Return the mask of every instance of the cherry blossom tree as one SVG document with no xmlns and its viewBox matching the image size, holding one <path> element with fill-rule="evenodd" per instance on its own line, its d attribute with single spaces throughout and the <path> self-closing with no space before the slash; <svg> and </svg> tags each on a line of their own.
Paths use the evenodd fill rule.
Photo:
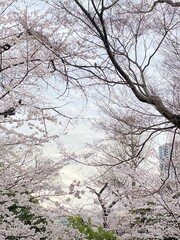
<svg viewBox="0 0 180 240">
<path fill-rule="evenodd" d="M 73 113 L 66 109 L 64 113 L 64 107 L 69 104 L 68 93 L 69 86 L 65 75 L 58 73 L 58 77 L 53 68 L 54 64 L 54 60 L 60 52 L 62 53 L 66 51 L 66 47 L 65 39 L 69 32 L 63 33 L 56 24 L 52 24 L 53 19 L 45 5 L 41 6 L 42 2 L 36 1 L 27 2 L 19 1 L 2 1 L 0 8 L 1 18 L 0 25 L 1 29 L 0 48 L 0 74 L 1 78 L 0 89 L 0 126 L 7 140 L 6 144 L 16 144 L 20 143 L 35 144 L 39 144 L 59 136 L 65 129 L 68 123 L 79 114 L 80 111 Z M 52 126 L 57 130 L 49 134 L 49 129 L 52 129 Z M 56 41 L 58 33 L 58 37 L 62 36 L 61 41 Z M 59 64 L 63 68 L 63 64 Z"/>
<path fill-rule="evenodd" d="M 53 123 L 60 124 L 57 117 L 66 118 L 69 122 L 73 117 L 71 111 L 64 113 L 62 109 L 67 105 L 70 97 L 69 93 L 72 87 L 76 94 L 80 90 L 86 98 L 90 86 L 94 92 L 94 85 L 99 94 L 94 97 L 105 95 L 106 100 L 115 104 L 120 113 L 115 115 L 122 122 L 134 115 L 139 120 L 132 125 L 139 134 L 146 133 L 146 138 L 141 145 L 143 147 L 155 135 L 162 132 L 174 132 L 173 145 L 180 126 L 179 105 L 179 77 L 178 73 L 179 65 L 179 2 L 166 0 L 148 1 L 105 1 L 101 0 L 97 1 L 91 0 L 84 1 L 76 0 L 71 1 L 67 0 L 61 1 L 53 0 L 25 2 L 8 0 L 0 3 L 1 18 L 0 23 L 1 30 L 0 47 L 0 72 L 1 76 L 0 89 L 0 125 L 3 141 L 1 146 L 7 148 L 18 144 L 35 145 L 48 141 L 49 137 L 48 127 Z M 28 185 L 28 195 L 24 193 L 24 185 L 18 181 L 18 191 L 14 193 L 16 186 L 11 183 L 11 171 L 16 184 L 17 178 L 21 180 L 21 173 L 16 174 L 17 165 L 16 160 L 12 161 L 8 151 L 6 162 L 2 166 L 2 179 L 9 175 L 9 180 L 2 182 L 2 186 L 10 181 L 10 189 L 2 187 L 3 196 L 7 198 L 2 201 L 9 217 L 4 223 L 13 223 L 15 228 L 23 224 L 21 236 L 29 225 L 19 220 L 9 208 L 14 204 L 14 194 L 17 194 L 18 204 L 22 192 L 24 197 L 24 202 L 30 204 L 30 209 L 35 212 L 35 217 L 41 216 L 41 212 L 32 210 L 38 207 L 30 201 L 31 195 L 38 192 L 39 185 L 35 183 L 40 181 L 42 174 L 35 175 L 38 166 L 32 167 L 31 178 L 23 163 L 23 170 L 26 174 L 28 184 L 32 181 L 35 185 L 31 191 L 32 186 Z M 167 222 L 163 226 L 174 227 L 168 230 L 170 236 L 178 237 L 179 218 L 178 191 L 173 188 L 172 196 L 168 191 L 161 192 L 167 184 L 168 179 L 152 190 L 146 182 L 139 186 L 136 182 L 141 182 L 139 174 L 132 189 L 138 188 L 137 193 L 142 193 L 141 199 L 148 194 L 155 199 L 155 206 L 162 207 L 161 220 Z M 132 157 L 128 156 L 129 150 L 124 156 L 125 165 L 132 164 L 134 168 L 130 178 L 136 175 L 136 169 L 141 161 L 140 150 Z M 101 148 L 111 160 L 111 164 L 100 163 L 109 168 L 114 165 L 112 153 L 109 149 Z M 106 182 L 104 182 L 99 191 L 90 186 L 99 199 L 105 191 Z M 7 236 L 7 225 L 3 225 L 2 232 L 3 237 L 14 236 L 12 232 Z M 139 201 L 139 197 L 133 196 L 134 209 L 138 207 L 135 203 Z M 33 233 L 34 228 L 27 231 L 29 239 Z M 12 197 L 3 189 L 13 190 Z M 116 100 L 112 100 L 112 94 L 116 96 Z M 59 134 L 52 134 L 53 139 Z M 45 184 L 46 175 L 42 177 Z M 156 224 L 158 230 L 160 231 L 160 225 Z M 169 223 L 168 217 L 174 220 Z M 180 182 L 177 178 L 175 186 Z M 122 154 L 123 147 L 118 151 Z M 160 232 L 158 237 L 164 237 Z M 20 163 L 17 170 L 21 170 Z M 133 230 L 139 225 L 135 224 Z M 6 212 L 1 215 L 6 217 Z M 85 156 L 86 160 L 91 156 Z"/>
<path fill-rule="evenodd" d="M 69 229 L 62 225 L 59 220 L 62 215 L 65 215 L 65 210 L 61 204 L 56 209 L 53 205 L 53 197 L 58 197 L 64 194 L 61 188 L 61 182 L 56 180 L 59 178 L 59 170 L 63 167 L 64 163 L 55 161 L 49 158 L 43 156 L 39 149 L 26 148 L 25 149 L 17 145 L 12 151 L 12 147 L 5 147 L 1 148 L 0 190 L 1 194 L 0 202 L 1 206 L 0 215 L 0 239 L 46 239 L 47 236 L 50 239 L 57 239 L 65 235 L 68 239 L 68 233 Z M 70 231 L 69 236 L 70 238 Z"/>
<path fill-rule="evenodd" d="M 179 50 L 179 3 L 176 1 L 136 1 L 138 2 L 121 0 L 113 1 L 96 1 L 92 0 L 84 1 L 75 0 L 70 2 L 54 0 L 52 1 L 43 1 L 49 4 L 51 13 L 54 17 L 56 23 L 60 23 L 69 30 L 71 34 L 67 36 L 66 41 L 68 48 L 66 52 L 61 52 L 56 60 L 54 60 L 52 65 L 54 72 L 61 74 L 64 73 L 67 77 L 68 82 L 84 89 L 90 86 L 98 85 L 99 94 L 104 94 L 110 102 L 112 91 L 117 95 L 117 101 L 122 118 L 126 115 L 136 114 L 141 119 L 145 119 L 137 126 L 140 132 L 145 131 L 149 132 L 148 140 L 155 135 L 162 132 L 173 131 L 177 134 L 179 130 L 179 93 L 178 88 Z M 63 64 L 64 70 L 60 66 L 58 60 Z M 66 22 L 63 22 L 65 16 Z M 102 86 L 105 86 L 106 92 Z"/>
<path fill-rule="evenodd" d="M 152 146 L 149 146 L 149 149 L 144 147 L 143 135 L 139 135 L 135 127 L 138 120 L 132 116 L 131 118 L 118 118 L 118 114 L 112 109 L 106 106 L 101 108 L 105 114 L 101 114 L 101 119 L 92 126 L 99 130 L 103 131 L 105 137 L 97 139 L 93 144 L 87 144 L 92 149 L 79 156 L 66 154 L 66 158 L 68 158 L 91 168 L 89 176 L 86 176 L 84 181 L 74 181 L 70 187 L 70 193 L 79 199 L 83 199 L 87 203 L 86 199 L 87 195 L 93 200 L 89 203 L 91 207 L 84 205 L 78 209 L 84 209 L 83 214 L 87 214 L 91 216 L 93 224 L 96 226 L 100 224 L 105 228 L 114 230 L 124 239 L 168 239 L 179 239 L 179 184 L 177 178 L 169 179 L 167 177 L 165 182 L 161 177 L 159 164 L 157 164 L 156 154 L 152 150 Z"/>
<path fill-rule="evenodd" d="M 136 184 L 132 186 L 128 181 L 129 177 L 129 171 L 121 166 L 122 169 L 114 170 L 114 176 L 110 170 L 106 173 L 99 170 L 100 175 L 99 177 L 95 176 L 90 178 L 84 182 L 78 183 L 78 187 L 75 182 L 73 183 L 72 192 L 70 192 L 79 198 L 83 198 L 82 189 L 87 193 L 88 188 L 90 192 L 88 194 L 89 198 L 95 199 L 91 207 L 85 208 L 82 213 L 85 217 L 87 215 L 91 217 L 93 226 L 101 225 L 105 228 L 113 230 L 123 239 L 179 239 L 179 218 L 180 214 L 179 209 L 179 183 L 175 180 L 169 180 L 162 186 L 160 176 L 152 172 L 148 172 L 148 170 L 140 169 L 133 174 Z"/>
<path fill-rule="evenodd" d="M 110 102 L 116 106 L 116 117 L 123 122 L 124 117 L 135 115 L 139 120 L 134 126 L 139 134 L 146 133 L 146 140 L 144 140 L 144 145 L 154 136 L 161 133 L 173 132 L 174 136 L 172 142 L 172 151 L 180 127 L 179 120 L 179 46 L 179 2 L 175 1 L 119 1 L 81 1 L 77 0 L 71 1 L 50 1 L 53 7 L 52 12 L 57 14 L 57 21 L 66 13 L 67 27 L 72 30 L 72 34 L 67 39 L 68 47 L 75 46 L 71 54 L 60 55 L 60 58 L 66 68 L 66 73 L 70 82 L 80 83 L 80 87 L 87 87 L 96 85 L 98 90 L 98 94 L 105 97 L 108 103 Z M 166 200 L 163 205 L 164 215 L 173 217 L 164 205 L 174 203 L 174 199 L 170 196 L 160 192 L 158 196 Z M 155 192 L 159 192 L 166 184 L 167 179 L 162 183 L 159 179 L 160 183 Z M 175 203 L 176 207 L 172 211 L 178 213 L 176 224 L 179 220 L 179 206 Z M 58 72 L 58 63 L 54 62 L 54 70 Z M 173 233 L 175 238 L 178 227 L 177 224 Z M 169 221 L 165 221 L 162 225 L 165 229 Z M 116 95 L 116 100 L 112 99 L 112 95 Z M 98 197 L 99 191 L 93 188 L 96 192 Z M 178 176 L 175 184 L 179 183 Z M 99 165 L 99 160 L 94 164 Z M 173 161 L 171 156 L 169 162 Z M 146 189 L 146 184 L 142 186 Z M 160 233 L 158 237 L 163 237 Z"/>
<path fill-rule="evenodd" d="M 60 50 L 65 51 L 65 45 L 57 43 L 56 50 L 51 46 L 50 40 L 44 35 L 38 35 L 38 31 L 47 25 L 48 13 L 48 9 L 43 9 L 37 2 L 9 1 L 0 2 L 0 12 L 1 16 L 0 25 L 1 30 L 0 45 L 0 127 L 1 134 L 0 149 L 0 190 L 1 194 L 0 201 L 1 208 L 0 213 L 0 239 L 47 239 L 67 239 L 72 237 L 75 231 L 60 224 L 59 218 L 64 214 L 63 207 L 59 205 L 55 208 L 53 204 L 53 199 L 64 194 L 59 183 L 59 171 L 65 164 L 60 160 L 47 158 L 43 156 L 41 146 L 48 141 L 58 137 L 63 130 L 62 118 L 65 118 L 68 122 L 74 117 L 63 114 L 62 109 L 68 102 L 66 93 L 67 85 L 63 76 L 60 79 L 58 84 L 52 68 L 54 53 L 53 51 Z M 56 33 L 57 27 L 49 23 L 49 33 L 52 29 Z M 56 126 L 56 132 L 49 133 L 53 126 Z M 55 36 L 53 35 L 51 40 L 55 46 Z M 48 46 L 42 45 L 45 41 Z"/>
</svg>

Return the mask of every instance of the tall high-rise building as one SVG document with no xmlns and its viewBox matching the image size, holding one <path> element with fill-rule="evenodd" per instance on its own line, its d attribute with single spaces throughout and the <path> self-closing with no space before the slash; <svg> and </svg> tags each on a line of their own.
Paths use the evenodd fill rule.
<svg viewBox="0 0 180 240">
<path fill-rule="evenodd" d="M 180 178 L 180 142 L 176 142 L 173 147 L 173 152 L 172 149 L 172 143 L 167 143 L 159 147 L 159 151 L 160 169 L 160 173 L 162 178 L 164 179 L 168 177 L 168 178 L 174 180 L 172 179 Z"/>
</svg>

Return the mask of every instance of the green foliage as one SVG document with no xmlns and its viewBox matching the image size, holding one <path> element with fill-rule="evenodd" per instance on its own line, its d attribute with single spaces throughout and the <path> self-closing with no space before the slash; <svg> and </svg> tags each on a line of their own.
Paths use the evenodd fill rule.
<svg viewBox="0 0 180 240">
<path fill-rule="evenodd" d="M 38 199 L 32 196 L 27 192 L 23 192 L 22 194 L 27 194 L 25 195 L 29 196 L 29 205 L 27 206 L 21 206 L 19 205 L 17 200 L 14 199 L 13 204 L 7 209 L 14 214 L 16 218 L 17 218 L 21 221 L 26 225 L 30 225 L 30 229 L 34 229 L 36 233 L 37 232 L 44 232 L 46 224 L 47 224 L 46 219 L 33 213 L 32 212 L 31 204 L 38 204 Z M 7 194 L 9 198 L 11 197 L 15 197 L 15 192 L 10 192 Z"/>
<path fill-rule="evenodd" d="M 153 209 L 150 208 L 140 208 L 131 210 L 130 209 L 130 213 L 135 214 L 145 215 Z"/>
<path fill-rule="evenodd" d="M 32 205 L 37 204 L 39 203 L 37 199 L 29 194 L 30 193 L 26 192 L 25 191 L 26 196 L 28 196 L 27 200 L 27 204 L 24 206 L 21 205 L 16 197 L 16 192 L 10 191 L 7 193 L 6 194 L 8 197 L 12 202 L 12 203 L 8 208 L 8 209 L 15 217 L 17 219 L 26 225 L 29 225 L 29 229 L 33 229 L 36 233 L 41 233 L 45 232 L 47 223 L 47 221 L 44 217 L 40 216 L 32 211 Z M 2 216 L 0 216 L 0 223 L 2 222 L 6 222 L 6 215 Z M 7 239 L 11 239 L 13 240 L 18 238 L 12 236 L 8 236 Z M 2 205 L 6 202 L 1 202 L 0 204 Z M 22 193 L 23 195 L 24 193 L 24 192 Z"/>
<path fill-rule="evenodd" d="M 173 199 L 178 198 L 180 197 L 180 192 L 177 192 L 173 197 Z"/>
<path fill-rule="evenodd" d="M 70 216 L 69 219 L 69 221 L 73 228 L 78 230 L 82 235 L 85 239 L 92 240 L 119 240 L 113 231 L 109 231 L 105 230 L 100 226 L 98 228 L 94 228 L 92 225 L 90 218 L 86 221 L 83 220 L 81 216 Z"/>
<path fill-rule="evenodd" d="M 43 232 L 45 231 L 46 219 L 40 216 L 37 216 L 33 213 L 31 213 L 31 207 L 27 206 L 19 206 L 16 203 L 9 207 L 9 211 L 10 211 L 21 221 L 26 225 L 30 225 L 30 229 L 34 229 L 36 233 L 37 232 Z"/>
<path fill-rule="evenodd" d="M 133 209 L 129 211 L 130 213 L 135 215 L 135 217 L 134 221 L 131 225 L 131 227 L 137 226 L 138 225 L 140 226 L 145 223 L 151 225 L 155 224 L 155 223 L 160 221 L 161 217 L 162 218 L 164 217 L 160 214 L 156 214 L 155 217 L 150 216 L 151 213 L 153 213 L 153 208 L 147 207 L 145 208 L 143 208 Z M 179 240 L 175 237 L 165 237 L 165 236 L 161 239 L 166 240 Z M 147 202 L 147 205 L 150 206 L 150 205 L 153 206 L 156 204 L 152 202 Z M 157 240 L 160 238 L 156 238 Z M 150 237 L 149 240 L 151 240 L 151 239 Z"/>
<path fill-rule="evenodd" d="M 135 220 L 133 226 L 137 224 L 140 224 L 145 222 L 147 223 L 152 222 L 150 223 L 154 222 L 154 219 L 150 218 L 148 220 L 148 215 L 152 210 L 152 209 L 148 207 L 146 208 L 141 208 L 130 210 L 131 215 L 132 214 L 134 214 L 139 215 L 135 217 Z"/>
</svg>

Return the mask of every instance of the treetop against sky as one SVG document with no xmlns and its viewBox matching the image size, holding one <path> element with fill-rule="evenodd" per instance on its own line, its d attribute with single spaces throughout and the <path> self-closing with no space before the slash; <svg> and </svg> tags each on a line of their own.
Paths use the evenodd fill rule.
<svg viewBox="0 0 180 240">
<path fill-rule="evenodd" d="M 4 38 L 8 40 L 10 47 L 9 51 L 5 50 L 2 54 L 4 68 L 0 71 L 4 79 L 5 91 L 11 88 L 11 94 L 3 93 L 2 98 L 6 97 L 6 105 L 10 100 L 9 107 L 13 93 L 16 94 L 17 103 L 20 99 L 20 92 L 25 93 L 24 102 L 32 103 L 33 107 L 42 112 L 49 110 L 58 114 L 61 107 L 55 102 L 54 106 L 49 103 L 63 95 L 62 100 L 63 102 L 72 88 L 80 88 L 86 95 L 87 86 L 102 85 L 123 89 L 124 95 L 122 99 L 119 95 L 119 102 L 128 107 L 132 106 L 132 110 L 138 112 L 138 105 L 143 108 L 142 114 L 147 115 L 147 108 L 149 115 L 156 115 L 154 125 L 162 124 L 164 130 L 165 119 L 170 123 L 169 128 L 178 127 L 178 107 L 175 99 L 178 95 L 173 86 L 177 87 L 176 78 L 169 69 L 173 61 L 167 63 L 166 58 L 175 60 L 178 56 L 178 10 L 171 2 L 161 1 L 152 6 L 147 2 L 135 5 L 130 1 L 106 1 L 87 1 L 85 5 L 80 1 L 65 2 L 55 1 L 43 1 L 22 3 L 18 1 L 12 4 L 4 3 L 2 14 L 6 17 L 7 11 L 12 12 L 11 21 L 5 17 L 2 23 L 5 27 L 9 24 L 8 31 L 4 32 Z M 21 79 L 8 82 L 8 73 L 11 80 L 13 71 L 9 71 L 8 59 L 12 54 L 11 63 L 15 70 L 21 71 L 21 76 L 15 76 Z M 33 102 L 31 98 L 30 93 L 34 93 Z M 17 64 L 17 57 L 22 60 Z M 14 26 L 13 22 L 18 22 Z M 171 91 L 166 92 L 166 88 Z"/>
</svg>

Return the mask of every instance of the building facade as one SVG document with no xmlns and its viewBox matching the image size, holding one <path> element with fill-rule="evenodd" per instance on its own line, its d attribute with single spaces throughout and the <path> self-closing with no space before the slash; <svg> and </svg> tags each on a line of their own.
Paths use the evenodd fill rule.
<svg viewBox="0 0 180 240">
<path fill-rule="evenodd" d="M 162 178 L 163 179 L 164 179 L 168 178 L 173 180 L 178 178 L 179 180 L 180 178 L 180 142 L 176 142 L 173 147 L 173 150 L 172 147 L 172 143 L 167 143 L 159 147 L 159 152 L 160 170 L 160 174 Z"/>
</svg>

